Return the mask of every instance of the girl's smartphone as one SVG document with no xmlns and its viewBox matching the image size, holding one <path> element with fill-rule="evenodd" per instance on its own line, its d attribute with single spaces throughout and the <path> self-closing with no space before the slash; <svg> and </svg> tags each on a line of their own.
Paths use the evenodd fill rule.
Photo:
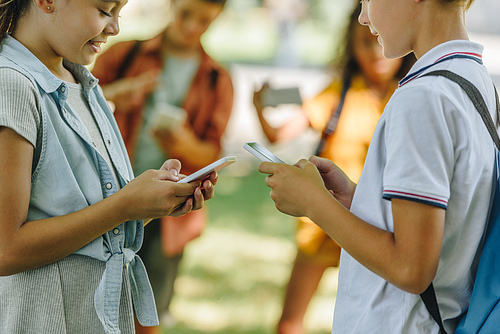
<svg viewBox="0 0 500 334">
<path fill-rule="evenodd" d="M 279 163 L 287 163 L 275 155 L 267 149 L 259 144 L 255 142 L 246 142 L 243 147 L 249 152 L 261 160 L 261 161 L 265 161 Z"/>
<path fill-rule="evenodd" d="M 222 158 L 211 164 L 199 170 L 180 180 L 176 183 L 189 183 L 198 180 L 200 180 L 206 177 L 214 171 L 218 171 L 237 161 L 236 156 L 229 156 Z"/>
</svg>

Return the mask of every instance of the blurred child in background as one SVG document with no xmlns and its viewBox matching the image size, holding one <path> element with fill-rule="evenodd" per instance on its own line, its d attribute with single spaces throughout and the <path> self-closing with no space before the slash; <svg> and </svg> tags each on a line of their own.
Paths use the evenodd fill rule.
<svg viewBox="0 0 500 334">
<path fill-rule="evenodd" d="M 147 41 L 129 41 L 116 44 L 97 59 L 93 73 L 100 80 L 105 97 L 115 105 L 115 116 L 131 158 L 135 174 L 157 167 L 166 157 L 180 159 L 187 175 L 218 159 L 221 149 L 221 140 L 231 113 L 233 102 L 233 86 L 228 72 L 206 54 L 200 42 L 201 37 L 224 8 L 226 0 L 172 0 L 173 19 L 160 34 Z M 166 325 L 172 321 L 169 311 L 169 306 L 173 293 L 174 283 L 185 245 L 201 233 L 207 217 L 204 209 L 180 218 L 163 217 L 155 230 L 151 229 L 145 236 L 145 241 L 140 253 L 143 258 L 150 277 L 160 317 L 160 322 Z"/>
<path fill-rule="evenodd" d="M 262 128 L 269 142 L 285 142 L 294 138 L 310 127 L 323 133 L 316 150 L 317 155 L 330 159 L 343 169 L 352 180 L 359 180 L 372 134 L 385 106 L 398 84 L 398 80 L 404 76 L 414 62 L 413 54 L 402 59 L 389 60 L 383 56 L 382 48 L 368 28 L 360 25 L 357 20 L 362 6 L 358 4 L 351 13 L 342 44 L 334 65 L 334 78 L 327 88 L 311 100 L 304 103 L 300 112 L 280 127 L 272 127 L 265 118 L 263 99 L 267 86 L 255 93 L 254 102 Z M 299 218 L 296 238 L 298 249 L 286 293 L 282 315 L 278 325 L 278 332 L 282 334 L 298 334 L 303 332 L 303 319 L 308 305 L 317 288 L 324 271 L 329 267 L 338 267 L 340 255 L 340 247 L 318 227 L 307 218 Z"/>
</svg>

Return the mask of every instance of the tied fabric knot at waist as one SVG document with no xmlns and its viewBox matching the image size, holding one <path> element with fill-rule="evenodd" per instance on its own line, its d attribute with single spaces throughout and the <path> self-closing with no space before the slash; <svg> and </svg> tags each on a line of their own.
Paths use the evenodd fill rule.
<svg viewBox="0 0 500 334">
<path fill-rule="evenodd" d="M 123 248 L 123 252 L 111 254 L 106 263 L 106 267 L 94 297 L 94 302 L 97 314 L 106 332 L 110 334 L 120 334 L 119 323 L 119 309 L 122 283 L 123 267 L 128 265 L 127 271 L 129 276 L 132 296 L 137 318 L 141 325 L 146 326 L 158 326 L 159 322 L 152 290 L 145 267 L 141 259 L 131 249 Z"/>
</svg>

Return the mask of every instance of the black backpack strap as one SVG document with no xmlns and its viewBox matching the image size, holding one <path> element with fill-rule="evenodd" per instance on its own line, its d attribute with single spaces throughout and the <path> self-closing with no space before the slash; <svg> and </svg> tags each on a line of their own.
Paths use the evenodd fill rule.
<svg viewBox="0 0 500 334">
<path fill-rule="evenodd" d="M 497 103 L 497 116 L 496 114 L 497 119 L 496 126 L 497 128 L 500 127 L 500 101 L 498 93 L 495 86 L 494 85 L 495 89 L 495 95 Z"/>
<path fill-rule="evenodd" d="M 438 70 L 427 73 L 421 76 L 443 76 L 457 83 L 469 97 L 473 103 L 480 115 L 497 148 L 500 149 L 500 139 L 497 132 L 495 124 L 489 112 L 485 102 L 479 90 L 471 82 L 457 74 L 446 70 Z M 438 325 L 442 334 L 446 334 L 440 313 L 433 284 L 431 283 L 430 285 L 420 296 L 429 312 Z M 500 115 L 500 104 L 498 98 L 498 94 L 495 87 L 496 104 L 497 110 L 497 119 Z"/>
<path fill-rule="evenodd" d="M 315 151 L 315 155 L 321 155 L 322 151 L 327 139 L 335 132 L 341 112 L 342 111 L 346 95 L 351 85 L 351 76 L 347 76 L 344 79 L 341 93 L 339 103 L 334 112 L 333 110 L 330 118 L 322 133 L 321 138 L 319 142 Z"/>
<path fill-rule="evenodd" d="M 447 334 L 447 333 L 444 327 L 436 297 L 435 291 L 432 282 L 429 286 L 420 296 L 430 314 L 435 321 L 438 325 L 440 329 L 440 334 Z"/>
<path fill-rule="evenodd" d="M 118 69 L 115 79 L 116 80 L 123 78 L 125 76 L 126 72 L 129 68 L 138 54 L 141 47 L 142 41 L 138 40 L 137 40 L 126 55 L 123 61 Z"/>
</svg>

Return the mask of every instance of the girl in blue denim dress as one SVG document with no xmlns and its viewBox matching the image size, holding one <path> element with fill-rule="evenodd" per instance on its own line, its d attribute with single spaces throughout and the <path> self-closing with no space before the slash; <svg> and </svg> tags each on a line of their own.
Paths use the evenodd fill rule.
<svg viewBox="0 0 500 334">
<path fill-rule="evenodd" d="M 181 164 L 178 160 L 167 160 L 159 170 L 149 170 L 134 179 L 128 156 L 117 126 L 97 81 L 84 66 L 92 62 L 109 36 L 118 34 L 118 15 L 127 0 L 0 0 L 0 285 L 0 333 L 134 333 L 133 307 L 140 323 L 147 326 L 157 325 L 158 321 L 151 289 L 143 263 L 135 253 L 141 247 L 144 225 L 153 218 L 169 215 L 178 216 L 202 207 L 205 200 L 211 198 L 217 177 L 215 172 L 203 183 L 179 184 Z"/>
</svg>

